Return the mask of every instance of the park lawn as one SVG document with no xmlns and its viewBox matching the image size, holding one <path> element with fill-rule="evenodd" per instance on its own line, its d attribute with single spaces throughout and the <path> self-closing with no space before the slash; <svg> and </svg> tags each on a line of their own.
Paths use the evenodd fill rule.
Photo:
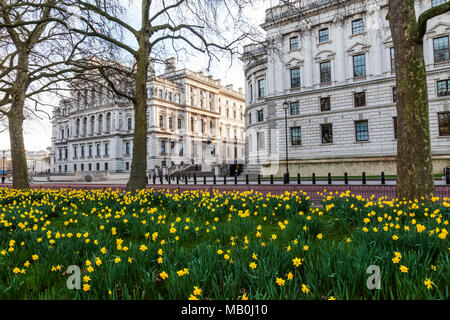
<svg viewBox="0 0 450 320">
<path fill-rule="evenodd" d="M 0 299 L 282 299 L 449 299 L 449 245 L 447 236 L 450 200 L 433 198 L 431 202 L 365 199 L 349 193 L 321 194 L 324 208 L 312 208 L 305 193 L 286 193 L 280 196 L 253 192 L 224 192 L 190 191 L 174 193 L 143 190 L 134 194 L 111 190 L 28 190 L 0 189 Z M 368 289 L 369 266 L 377 266 L 380 271 L 380 289 Z M 68 289 L 67 282 L 74 274 L 68 271 L 68 266 L 78 266 L 80 270 L 80 289 Z"/>
</svg>

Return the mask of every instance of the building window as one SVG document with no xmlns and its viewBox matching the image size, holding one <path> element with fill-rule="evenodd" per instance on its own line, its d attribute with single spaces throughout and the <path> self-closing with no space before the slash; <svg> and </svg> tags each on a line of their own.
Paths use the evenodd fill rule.
<svg viewBox="0 0 450 320">
<path fill-rule="evenodd" d="M 397 101 L 397 96 L 396 87 L 393 87 L 392 90 L 392 99 L 393 103 L 396 103 Z"/>
<path fill-rule="evenodd" d="M 181 129 L 182 127 L 182 120 L 183 119 L 179 118 L 177 120 L 177 125 L 178 129 Z"/>
<path fill-rule="evenodd" d="M 129 162 L 127 162 L 125 163 L 126 167 L 127 172 L 130 168 L 130 166 Z"/>
<path fill-rule="evenodd" d="M 264 121 L 264 115 L 263 110 L 259 110 L 257 113 L 258 117 L 258 122 L 260 122 Z"/>
<path fill-rule="evenodd" d="M 76 172 L 77 172 L 77 164 L 74 164 L 73 167 L 73 171 Z"/>
<path fill-rule="evenodd" d="M 127 119 L 128 131 L 130 131 L 132 130 L 132 118 L 129 118 Z"/>
<path fill-rule="evenodd" d="M 328 42 L 329 40 L 329 32 L 328 28 L 323 29 L 319 30 L 319 43 L 321 43 Z"/>
<path fill-rule="evenodd" d="M 99 171 L 100 171 L 100 163 L 97 163 L 96 166 L 96 170 Z"/>
<path fill-rule="evenodd" d="M 110 155 L 109 154 L 109 143 L 105 143 L 104 147 L 105 155 L 106 156 Z"/>
<path fill-rule="evenodd" d="M 445 96 L 450 95 L 450 79 L 446 80 L 438 81 L 437 84 L 437 95 L 440 96 Z"/>
<path fill-rule="evenodd" d="M 62 150 L 60 147 L 58 151 L 59 151 L 59 156 L 58 160 L 62 160 Z"/>
<path fill-rule="evenodd" d="M 445 3 L 447 1 L 445 0 L 432 0 L 432 7 L 434 7 Z"/>
<path fill-rule="evenodd" d="M 96 147 L 96 155 L 99 156 L 101 155 L 101 148 L 100 144 L 97 144 Z"/>
<path fill-rule="evenodd" d="M 264 132 L 258 132 L 257 135 L 257 150 L 264 150 L 265 148 L 265 141 Z"/>
<path fill-rule="evenodd" d="M 438 114 L 439 130 L 439 136 L 450 136 L 450 112 L 446 112 L 444 113 L 440 113 Z"/>
<path fill-rule="evenodd" d="M 322 144 L 333 143 L 333 139 L 332 124 L 321 124 L 321 128 Z"/>
<path fill-rule="evenodd" d="M 125 147 L 126 145 L 126 150 L 125 154 L 128 155 L 130 155 L 130 142 L 126 142 Z"/>
<path fill-rule="evenodd" d="M 81 171 L 84 171 L 84 164 L 81 164 Z"/>
<path fill-rule="evenodd" d="M 248 120 L 249 124 L 252 124 L 252 115 L 250 111 L 248 114 Z"/>
<path fill-rule="evenodd" d="M 353 35 L 362 33 L 363 31 L 363 21 L 362 19 L 359 19 L 352 21 L 352 33 Z"/>
<path fill-rule="evenodd" d="M 88 165 L 88 171 L 92 171 L 92 165 L 90 162 Z"/>
<path fill-rule="evenodd" d="M 290 49 L 291 51 L 297 49 L 298 49 L 298 37 L 293 37 L 289 39 Z"/>
<path fill-rule="evenodd" d="M 164 128 L 164 117 L 165 116 L 161 115 L 159 117 L 159 124 L 160 128 Z"/>
<path fill-rule="evenodd" d="M 395 60 L 394 49 L 392 46 L 390 49 L 391 71 L 394 72 L 395 70 Z"/>
<path fill-rule="evenodd" d="M 62 167 L 63 166 L 59 165 L 59 172 L 62 172 Z"/>
<path fill-rule="evenodd" d="M 81 157 L 83 157 L 84 159 L 85 155 L 85 146 L 81 146 Z"/>
<path fill-rule="evenodd" d="M 354 93 L 354 99 L 355 107 L 361 107 L 366 105 L 365 92 Z"/>
<path fill-rule="evenodd" d="M 91 157 L 93 156 L 93 145 L 89 145 L 88 150 L 88 156 Z"/>
<path fill-rule="evenodd" d="M 191 131 L 194 132 L 194 119 L 195 118 L 191 117 Z"/>
<path fill-rule="evenodd" d="M 173 142 L 170 142 L 170 150 L 171 154 L 173 154 L 175 149 L 175 142 L 171 141 Z"/>
<path fill-rule="evenodd" d="M 161 153 L 165 153 L 166 151 L 166 143 L 163 139 L 161 142 Z"/>
<path fill-rule="evenodd" d="M 258 97 L 261 98 L 265 96 L 265 81 L 264 79 L 260 79 L 259 81 L 258 79 Z"/>
<path fill-rule="evenodd" d="M 105 163 L 104 166 L 104 170 L 107 171 L 108 169 L 108 163 Z"/>
<path fill-rule="evenodd" d="M 437 38 L 433 39 L 434 55 L 435 64 L 436 63 L 450 60 L 449 55 L 450 57 L 449 50 L 449 36 L 444 36 Z"/>
<path fill-rule="evenodd" d="M 77 158 L 77 150 L 78 150 L 77 146 L 74 146 L 73 148 L 74 158 Z"/>
<path fill-rule="evenodd" d="M 291 128 L 291 141 L 292 145 L 301 145 L 301 127 L 295 127 Z"/>
<path fill-rule="evenodd" d="M 300 87 L 301 83 L 300 82 L 300 68 L 292 68 L 294 69 L 290 69 L 291 84 L 291 88 L 296 88 Z"/>
<path fill-rule="evenodd" d="M 169 129 L 172 130 L 173 128 L 173 118 L 171 117 L 169 117 Z"/>
<path fill-rule="evenodd" d="M 320 63 L 320 79 L 321 83 L 327 83 L 331 82 L 331 62 L 329 61 L 325 62 Z"/>
<path fill-rule="evenodd" d="M 394 134 L 394 139 L 397 139 L 397 117 L 393 117 Z"/>
<path fill-rule="evenodd" d="M 162 99 L 163 97 L 163 90 L 161 89 L 159 89 L 158 94 L 159 99 Z"/>
<path fill-rule="evenodd" d="M 250 104 L 253 100 L 253 85 L 251 84 L 249 85 L 250 97 Z"/>
<path fill-rule="evenodd" d="M 356 141 L 367 141 L 369 140 L 368 127 L 368 121 L 366 120 L 362 120 L 364 121 L 356 121 L 355 123 L 355 127 Z"/>
<path fill-rule="evenodd" d="M 64 165 L 64 172 L 67 172 L 68 166 L 66 165 Z"/>
<path fill-rule="evenodd" d="M 320 103 L 321 111 L 329 111 L 331 109 L 330 102 L 330 97 L 322 97 L 324 98 L 320 98 Z"/>
<path fill-rule="evenodd" d="M 359 77 L 363 77 L 366 75 L 365 58 L 365 54 L 359 54 L 361 55 L 357 55 L 353 56 L 353 66 L 354 76 L 355 78 Z"/>
<path fill-rule="evenodd" d="M 172 94 L 170 91 L 168 94 L 168 99 L 171 103 L 172 101 Z"/>
<path fill-rule="evenodd" d="M 299 102 L 291 102 L 290 105 L 290 114 L 293 115 L 299 115 Z"/>
</svg>

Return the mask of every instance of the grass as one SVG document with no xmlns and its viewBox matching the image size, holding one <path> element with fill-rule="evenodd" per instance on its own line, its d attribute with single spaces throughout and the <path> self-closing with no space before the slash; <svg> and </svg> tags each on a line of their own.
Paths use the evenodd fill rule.
<svg viewBox="0 0 450 320">
<path fill-rule="evenodd" d="M 450 206 L 448 199 L 433 199 L 428 203 L 365 199 L 348 193 L 319 195 L 324 199 L 324 208 L 312 208 L 306 194 L 263 195 L 255 192 L 209 193 L 205 190 L 178 193 L 144 191 L 133 194 L 110 190 L 38 190 L 22 191 L 0 188 L 0 299 L 243 299 L 419 299 L 448 299 L 449 267 L 447 231 Z M 369 275 L 366 271 L 370 265 L 378 265 L 381 271 L 381 290 L 369 290 L 365 284 Z M 77 265 L 81 270 L 81 290 L 67 289 L 67 267 Z M 398 252 L 401 256 L 398 262 L 392 261 Z M 408 272 L 401 272 L 400 265 L 408 267 Z M 285 280 L 283 285 L 276 284 L 279 279 Z M 431 288 L 424 284 L 429 279 Z"/>
</svg>

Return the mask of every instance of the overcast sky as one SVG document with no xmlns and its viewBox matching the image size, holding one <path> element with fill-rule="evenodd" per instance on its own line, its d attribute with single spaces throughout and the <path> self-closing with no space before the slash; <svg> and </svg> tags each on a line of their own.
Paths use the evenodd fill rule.
<svg viewBox="0 0 450 320">
<path fill-rule="evenodd" d="M 52 130 L 50 121 L 45 115 L 43 120 L 26 120 L 24 123 L 24 130 L 25 150 L 32 151 L 43 150 L 51 146 L 51 134 Z M 210 74 L 216 79 L 221 79 L 223 85 L 232 84 L 236 90 L 240 87 L 244 88 L 244 75 L 241 62 L 235 58 L 230 68 L 230 59 L 225 59 L 215 63 L 210 70 Z M 244 13 L 248 18 L 250 23 L 256 26 L 262 23 L 264 19 L 265 9 L 278 3 L 278 0 L 265 0 L 258 3 L 257 7 L 249 9 Z M 188 61 L 179 61 L 179 67 L 186 67 L 194 71 L 204 71 L 207 66 L 207 61 L 206 57 L 199 55 L 198 57 L 189 59 Z M 8 131 L 0 133 L 0 150 L 9 149 L 10 145 Z M 140 21 L 132 17 L 139 17 L 139 12 L 132 8 L 129 15 L 133 21 Z M 136 4 L 133 8 L 140 8 Z M 126 4 L 129 0 L 123 0 Z"/>
</svg>

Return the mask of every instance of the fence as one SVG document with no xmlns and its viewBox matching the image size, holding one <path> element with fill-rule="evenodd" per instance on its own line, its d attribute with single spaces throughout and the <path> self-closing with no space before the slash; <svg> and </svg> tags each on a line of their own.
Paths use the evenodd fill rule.
<svg viewBox="0 0 450 320">
<path fill-rule="evenodd" d="M 330 193 L 339 193 L 349 191 L 354 195 L 359 195 L 366 199 L 370 198 L 379 199 L 379 198 L 392 199 L 396 199 L 396 193 L 395 186 L 381 185 L 288 185 L 260 185 L 250 184 L 208 185 L 200 184 L 196 185 L 192 184 L 165 184 L 161 185 L 150 185 L 146 188 L 158 191 L 183 192 L 185 191 L 204 190 L 212 193 L 216 190 L 219 192 L 229 192 L 233 191 L 242 192 L 254 191 L 266 194 L 280 195 L 287 191 L 290 192 L 305 192 L 314 202 L 322 199 L 318 194 L 323 192 Z M 45 184 L 39 185 L 35 184 L 30 187 L 36 189 L 70 189 L 93 190 L 107 190 L 105 189 L 119 190 L 125 192 L 127 186 L 123 185 L 79 184 Z M 450 186 L 436 186 L 436 191 L 435 195 L 441 199 L 450 198 Z M 7 187 L 11 187 L 11 185 L 4 185 Z"/>
</svg>

